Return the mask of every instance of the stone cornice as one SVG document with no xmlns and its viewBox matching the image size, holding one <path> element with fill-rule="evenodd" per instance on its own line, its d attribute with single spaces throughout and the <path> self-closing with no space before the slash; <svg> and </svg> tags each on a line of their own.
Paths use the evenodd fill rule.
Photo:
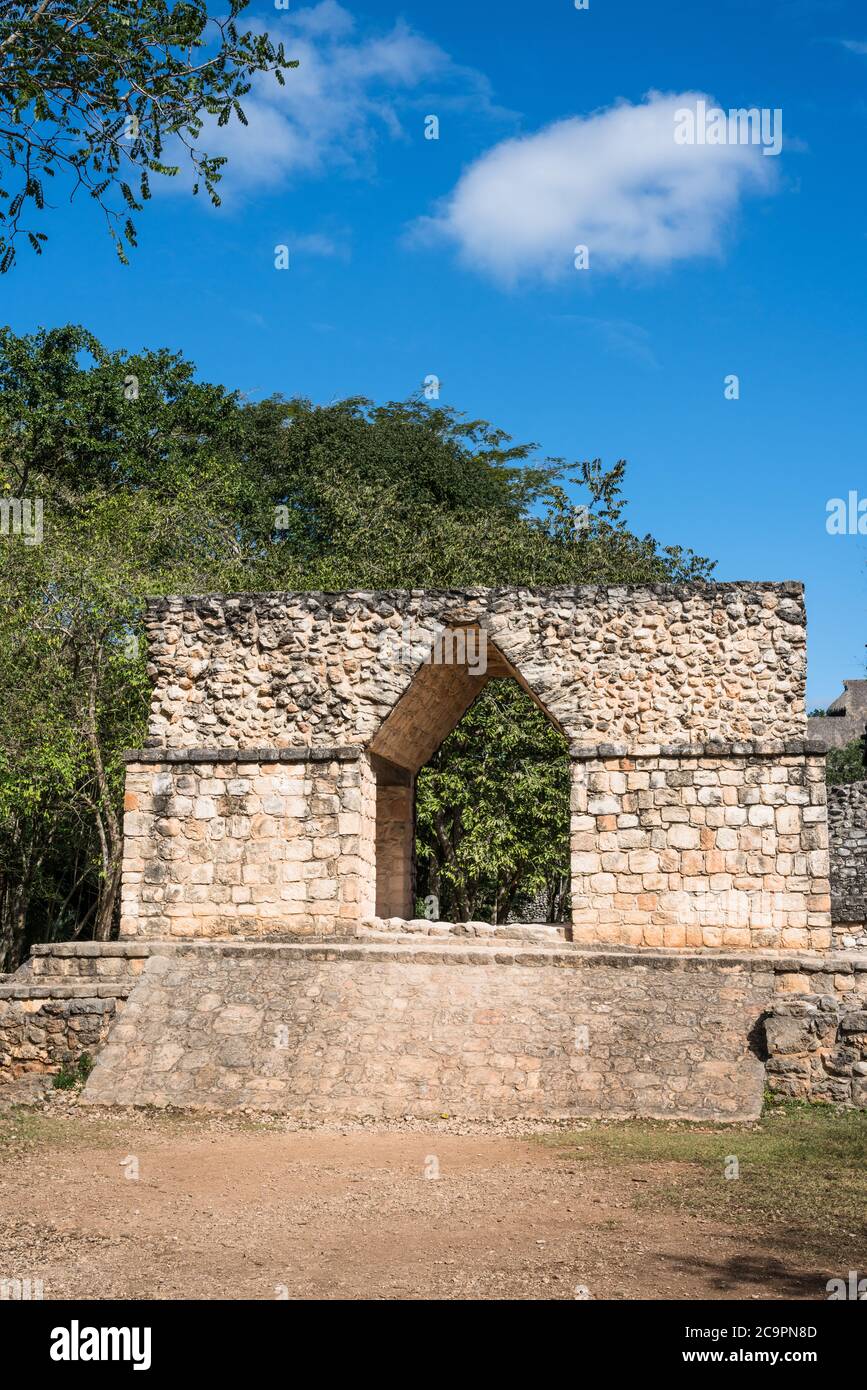
<svg viewBox="0 0 867 1390">
<path fill-rule="evenodd" d="M 792 739 L 765 741 L 749 740 L 733 742 L 716 741 L 688 744 L 655 744 L 629 745 L 621 743 L 600 743 L 591 745 L 572 742 L 568 750 L 573 761 L 594 761 L 624 758 L 637 760 L 664 758 L 671 759 L 775 758 L 784 757 L 823 756 L 828 750 L 824 741 L 815 739 Z"/>
<path fill-rule="evenodd" d="M 150 765 L 173 764 L 276 763 L 345 762 L 358 760 L 364 751 L 360 744 L 316 747 L 271 747 L 249 748 L 226 747 L 210 748 L 149 748 L 124 751 L 122 760 L 127 764 L 146 764 Z"/>
</svg>

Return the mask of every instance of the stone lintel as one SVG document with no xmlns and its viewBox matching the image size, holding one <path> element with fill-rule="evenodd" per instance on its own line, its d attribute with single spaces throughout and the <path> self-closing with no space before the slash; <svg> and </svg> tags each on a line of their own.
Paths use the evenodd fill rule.
<svg viewBox="0 0 867 1390">
<path fill-rule="evenodd" d="M 151 765 L 174 764 L 274 763 L 343 762 L 359 760 L 364 750 L 360 745 L 320 746 L 319 747 L 241 748 L 228 746 L 216 748 L 149 748 L 124 751 L 122 760 L 127 764 L 147 764 Z"/>
<path fill-rule="evenodd" d="M 665 758 L 719 758 L 768 758 L 814 756 L 824 756 L 828 746 L 822 739 L 801 739 L 764 741 L 750 740 L 735 742 L 714 741 L 697 743 L 640 745 L 636 746 L 618 743 L 585 744 L 574 742 L 570 745 L 569 751 L 572 761 L 591 761 L 627 758 L 635 760 Z"/>
</svg>

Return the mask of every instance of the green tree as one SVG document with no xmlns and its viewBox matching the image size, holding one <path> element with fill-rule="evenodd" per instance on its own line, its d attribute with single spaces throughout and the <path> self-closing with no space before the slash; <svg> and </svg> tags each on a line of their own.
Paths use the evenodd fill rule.
<svg viewBox="0 0 867 1390">
<path fill-rule="evenodd" d="M 826 780 L 829 785 L 836 785 L 864 780 L 867 775 L 867 765 L 865 765 L 865 738 L 856 738 L 843 747 L 829 749 L 826 759 Z"/>
<path fill-rule="evenodd" d="M 417 853 L 420 897 L 435 896 L 442 919 L 505 921 L 518 900 L 545 895 L 547 920 L 563 919 L 570 878 L 569 812 L 570 770 L 566 740 L 514 680 L 491 680 L 419 776 L 417 787 Z"/>
<path fill-rule="evenodd" d="M 627 526 L 622 488 L 626 465 L 622 460 L 606 470 L 599 459 L 568 464 L 562 458 L 539 458 L 536 443 L 518 444 L 484 421 L 469 420 L 453 409 L 414 400 L 379 406 L 359 397 L 321 408 L 303 400 L 266 402 L 251 409 L 253 416 L 272 423 L 257 436 L 267 444 L 260 465 L 270 508 L 280 508 L 280 529 L 267 561 L 277 588 L 283 567 L 306 574 L 308 588 L 445 587 L 469 585 L 684 581 L 708 577 L 713 565 L 680 546 L 661 547 L 652 536 L 637 537 Z M 577 509 L 567 488 L 580 488 L 584 509 Z"/>
<path fill-rule="evenodd" d="M 145 733 L 149 686 L 141 640 L 142 600 L 150 592 L 245 586 L 255 574 L 255 541 L 236 520 L 252 510 L 241 401 L 220 388 L 196 384 L 189 364 L 169 353 L 111 354 L 81 329 L 65 329 L 24 338 L 0 332 L 0 496 L 42 507 L 42 543 L 7 524 L 0 540 L 0 965 L 17 960 L 29 941 L 82 933 L 108 937 L 116 915 L 122 841 L 123 748 L 139 746 Z"/>
<path fill-rule="evenodd" d="M 98 203 L 121 261 L 126 263 L 124 244 L 136 246 L 133 218 L 150 196 L 150 175 L 176 177 L 180 166 L 170 162 L 176 149 L 182 150 L 193 172 L 193 193 L 203 185 L 213 204 L 219 205 L 218 185 L 225 158 L 209 155 L 198 144 L 207 119 L 222 127 L 233 117 L 247 124 L 241 103 L 255 73 L 272 73 L 282 85 L 286 69 L 297 65 L 265 33 L 240 31 L 236 21 L 249 0 L 230 0 L 210 14 L 206 0 L 111 0 L 111 4 L 83 0 L 5 0 L 0 7 L 0 273 L 13 266 L 18 236 L 24 235 L 38 254 L 46 237 L 36 219 L 51 204 L 52 182 L 59 174 Z"/>
</svg>

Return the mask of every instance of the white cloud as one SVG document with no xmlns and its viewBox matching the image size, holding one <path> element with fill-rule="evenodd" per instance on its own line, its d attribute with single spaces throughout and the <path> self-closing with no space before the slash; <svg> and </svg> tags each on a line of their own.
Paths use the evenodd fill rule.
<svg viewBox="0 0 867 1390">
<path fill-rule="evenodd" d="M 198 143 L 211 154 L 228 156 L 220 188 L 221 194 L 281 185 L 295 176 L 319 175 L 337 166 L 351 173 L 370 172 L 377 140 L 384 131 L 391 139 L 407 138 L 407 112 L 410 107 L 420 136 L 425 101 L 438 99 L 443 110 L 451 103 L 473 105 L 487 115 L 505 115 L 493 105 L 488 82 L 479 72 L 456 65 L 444 50 L 399 20 L 384 34 L 360 35 L 354 16 L 335 0 L 323 0 L 319 5 L 295 12 L 277 12 L 268 27 L 273 40 L 282 40 L 287 57 L 299 59 L 299 67 L 286 73 L 283 88 L 271 76 L 257 75 L 242 105 L 249 124 L 243 127 L 234 117 L 225 128 L 208 121 Z"/>
<path fill-rule="evenodd" d="M 867 42 L 863 41 L 843 39 L 838 41 L 843 47 L 850 51 L 860 55 L 867 55 Z"/>
<path fill-rule="evenodd" d="M 580 243 L 589 246 L 591 268 L 613 269 L 622 266 L 663 267 L 683 259 L 720 255 L 743 197 L 750 192 L 768 193 L 777 186 L 776 160 L 764 158 L 758 145 L 685 145 L 674 142 L 675 113 L 704 99 L 711 108 L 717 103 L 702 93 L 663 94 L 651 91 L 641 104 L 622 103 L 587 116 L 564 119 L 528 136 L 504 140 L 471 164 L 432 217 L 419 219 L 409 233 L 414 240 L 448 240 L 456 245 L 465 264 L 508 284 L 525 277 L 552 279 L 574 272 L 573 248 Z"/>
</svg>

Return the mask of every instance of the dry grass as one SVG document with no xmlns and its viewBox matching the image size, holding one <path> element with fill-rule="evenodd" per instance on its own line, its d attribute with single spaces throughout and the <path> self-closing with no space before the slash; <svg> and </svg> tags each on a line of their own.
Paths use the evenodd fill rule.
<svg viewBox="0 0 867 1390">
<path fill-rule="evenodd" d="M 828 1106 L 785 1103 L 768 1105 L 760 1121 L 749 1126 L 719 1126 L 643 1121 L 593 1125 L 578 1131 L 545 1136 L 539 1141 L 559 1149 L 565 1159 L 582 1164 L 627 1168 L 637 1186 L 635 1206 L 659 1208 L 660 1203 L 736 1227 L 745 1226 L 782 1238 L 803 1255 L 838 1258 L 844 1249 L 867 1264 L 867 1113 Z M 725 1176 L 735 1168 L 730 1159 L 737 1160 L 737 1178 Z"/>
</svg>

